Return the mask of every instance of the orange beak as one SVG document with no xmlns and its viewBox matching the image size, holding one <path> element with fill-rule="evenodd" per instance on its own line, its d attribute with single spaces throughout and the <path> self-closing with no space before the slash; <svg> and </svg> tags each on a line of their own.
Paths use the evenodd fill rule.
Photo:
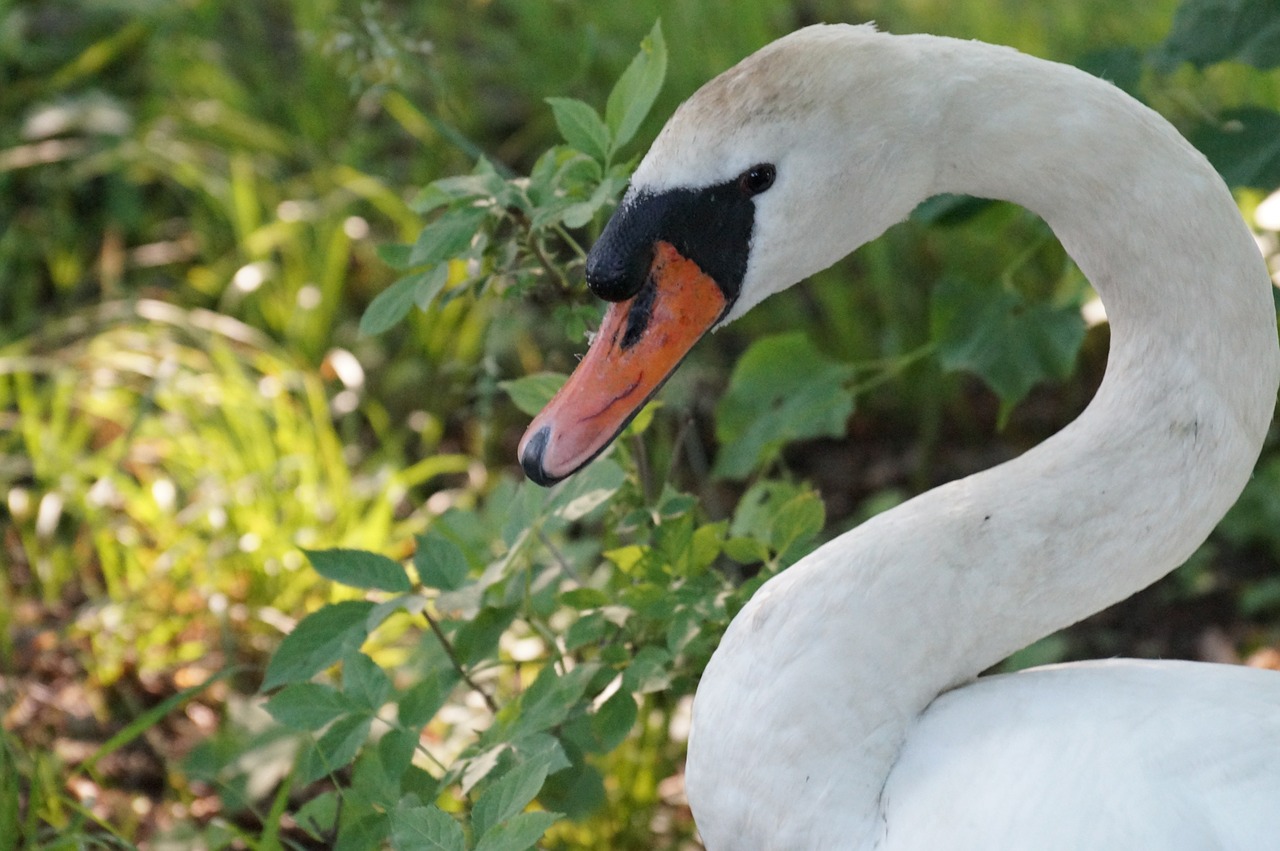
<svg viewBox="0 0 1280 851">
<path fill-rule="evenodd" d="M 667 241 L 657 242 L 646 285 L 630 300 L 611 305 L 588 351 L 564 386 L 532 421 L 519 444 L 519 458 L 529 479 L 548 487 L 584 467 L 618 435 L 671 374 L 693 345 L 722 317 L 729 304 L 718 284 Z"/>
</svg>

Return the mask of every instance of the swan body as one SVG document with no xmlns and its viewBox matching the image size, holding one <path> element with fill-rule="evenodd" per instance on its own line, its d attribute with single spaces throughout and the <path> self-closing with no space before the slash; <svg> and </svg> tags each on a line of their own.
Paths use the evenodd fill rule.
<svg viewBox="0 0 1280 851">
<path fill-rule="evenodd" d="M 615 304 L 575 375 L 531 426 L 519 450 L 526 472 L 544 484 L 566 476 L 601 451 L 701 334 L 876 237 L 932 194 L 955 192 L 1015 201 L 1044 218 L 1107 306 L 1112 332 L 1108 371 L 1090 407 L 1060 433 L 1010 462 L 927 492 L 830 542 L 763 586 L 732 622 L 697 689 L 686 776 L 688 798 L 708 849 L 1256 849 L 1280 847 L 1280 674 L 1198 663 L 1121 660 L 1055 666 L 981 679 L 977 675 L 1021 647 L 1130 595 L 1174 569 L 1202 542 L 1244 487 L 1270 424 L 1280 375 L 1280 354 L 1268 273 L 1228 191 L 1209 164 L 1159 116 L 1106 83 L 1075 69 L 985 44 L 838 25 L 809 27 L 773 43 L 709 83 L 676 111 L 634 174 L 631 187 L 588 260 L 588 283 Z"/>
</svg>

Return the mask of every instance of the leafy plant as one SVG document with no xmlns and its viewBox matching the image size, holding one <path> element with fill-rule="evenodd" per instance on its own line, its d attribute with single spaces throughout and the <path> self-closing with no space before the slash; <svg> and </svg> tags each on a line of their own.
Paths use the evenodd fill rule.
<svg viewBox="0 0 1280 851">
<path fill-rule="evenodd" d="M 411 206 L 419 215 L 437 214 L 414 243 L 385 246 L 380 253 L 384 260 L 403 275 L 375 299 L 360 322 L 362 332 L 376 335 L 401 321 L 415 305 L 423 311 L 465 293 L 497 292 L 523 296 L 538 281 L 549 280 L 564 291 L 570 289 L 569 275 L 585 261 L 585 253 L 570 233 L 591 224 L 603 210 L 613 207 L 625 186 L 632 165 L 614 161 L 621 150 L 632 140 L 656 98 L 665 74 L 667 58 L 661 27 L 657 23 L 610 94 L 604 119 L 588 103 L 568 98 L 549 98 L 558 127 L 567 144 L 551 148 L 540 157 L 527 178 L 504 177 L 483 157 L 470 176 L 440 179 L 425 187 Z"/>
<path fill-rule="evenodd" d="M 583 817 L 608 795 L 593 764 L 624 744 L 646 704 L 687 695 L 724 626 L 759 583 L 799 557 L 823 527 L 823 508 L 812 490 L 766 477 L 790 442 L 843 433 L 857 396 L 926 358 L 944 370 L 977 374 L 1000 398 L 1002 421 L 1039 381 L 1069 377 L 1084 337 L 1079 287 L 1059 302 L 1026 295 L 1010 282 L 1021 258 L 989 287 L 945 277 L 933 289 L 928 342 L 896 358 L 859 365 L 832 360 L 800 333 L 765 337 L 744 353 L 715 412 L 721 452 L 712 472 L 726 479 L 752 479 L 729 520 L 711 521 L 671 481 L 649 482 L 640 441 L 654 419 L 652 407 L 628 431 L 637 453 L 618 448 L 563 486 L 545 495 L 523 484 L 500 483 L 479 513 L 447 512 L 418 540 L 412 573 L 394 561 L 356 550 L 310 553 L 315 570 L 337 582 L 375 592 L 371 599 L 330 604 L 304 619 L 282 644 L 268 669 L 264 690 L 279 688 L 266 707 L 279 722 L 313 736 L 294 778 L 305 784 L 329 775 L 343 804 L 333 828 L 338 842 L 388 837 L 395 847 L 527 849 L 563 816 Z M 508 178 L 483 158 L 470 176 L 436 181 L 420 194 L 414 209 L 432 218 L 415 243 L 387 247 L 382 254 L 403 276 L 370 305 L 361 329 L 374 334 L 399 322 L 415 305 L 424 311 L 462 296 L 527 295 L 541 287 L 569 293 L 584 256 L 573 232 L 594 229 L 623 189 L 631 164 L 615 162 L 656 97 L 666 63 L 661 30 L 656 27 L 610 96 L 604 117 L 581 100 L 548 99 L 564 142 L 540 157 L 528 178 Z M 361 649 L 387 624 L 406 618 L 426 628 L 418 648 L 423 678 L 397 688 Z M 422 744 L 415 732 L 445 704 L 457 702 L 456 691 L 481 696 L 479 731 L 443 758 Z M 563 378 L 544 373 L 501 385 L 525 413 L 536 412 Z M 982 213 L 989 206 L 944 198 L 919 217 L 944 227 Z M 1052 658 L 1066 651 L 1066 641 L 1058 637 L 1033 651 Z M 508 649 L 514 640 L 538 648 L 528 657 Z M 350 787 L 335 773 L 352 764 Z M 324 678 L 335 664 L 342 668 L 337 683 Z M 367 742 L 375 726 L 384 728 L 376 745 Z"/>
</svg>

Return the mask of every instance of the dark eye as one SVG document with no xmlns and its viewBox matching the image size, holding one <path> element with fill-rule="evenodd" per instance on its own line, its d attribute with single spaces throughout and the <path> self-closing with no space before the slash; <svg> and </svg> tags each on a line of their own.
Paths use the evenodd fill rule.
<svg viewBox="0 0 1280 851">
<path fill-rule="evenodd" d="M 772 164 L 762 163 L 753 166 L 742 173 L 738 179 L 739 187 L 745 196 L 750 197 L 763 193 L 772 186 L 776 177 L 776 169 Z"/>
</svg>

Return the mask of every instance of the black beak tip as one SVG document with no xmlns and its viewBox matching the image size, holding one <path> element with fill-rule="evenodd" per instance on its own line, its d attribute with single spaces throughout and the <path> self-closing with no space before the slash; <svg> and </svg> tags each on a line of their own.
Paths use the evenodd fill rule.
<svg viewBox="0 0 1280 851">
<path fill-rule="evenodd" d="M 529 438 L 524 447 L 520 457 L 520 463 L 527 477 L 536 484 L 545 487 L 549 487 L 559 482 L 560 478 L 550 476 L 543 467 L 543 457 L 550 438 L 550 426 L 545 426 Z"/>
</svg>

